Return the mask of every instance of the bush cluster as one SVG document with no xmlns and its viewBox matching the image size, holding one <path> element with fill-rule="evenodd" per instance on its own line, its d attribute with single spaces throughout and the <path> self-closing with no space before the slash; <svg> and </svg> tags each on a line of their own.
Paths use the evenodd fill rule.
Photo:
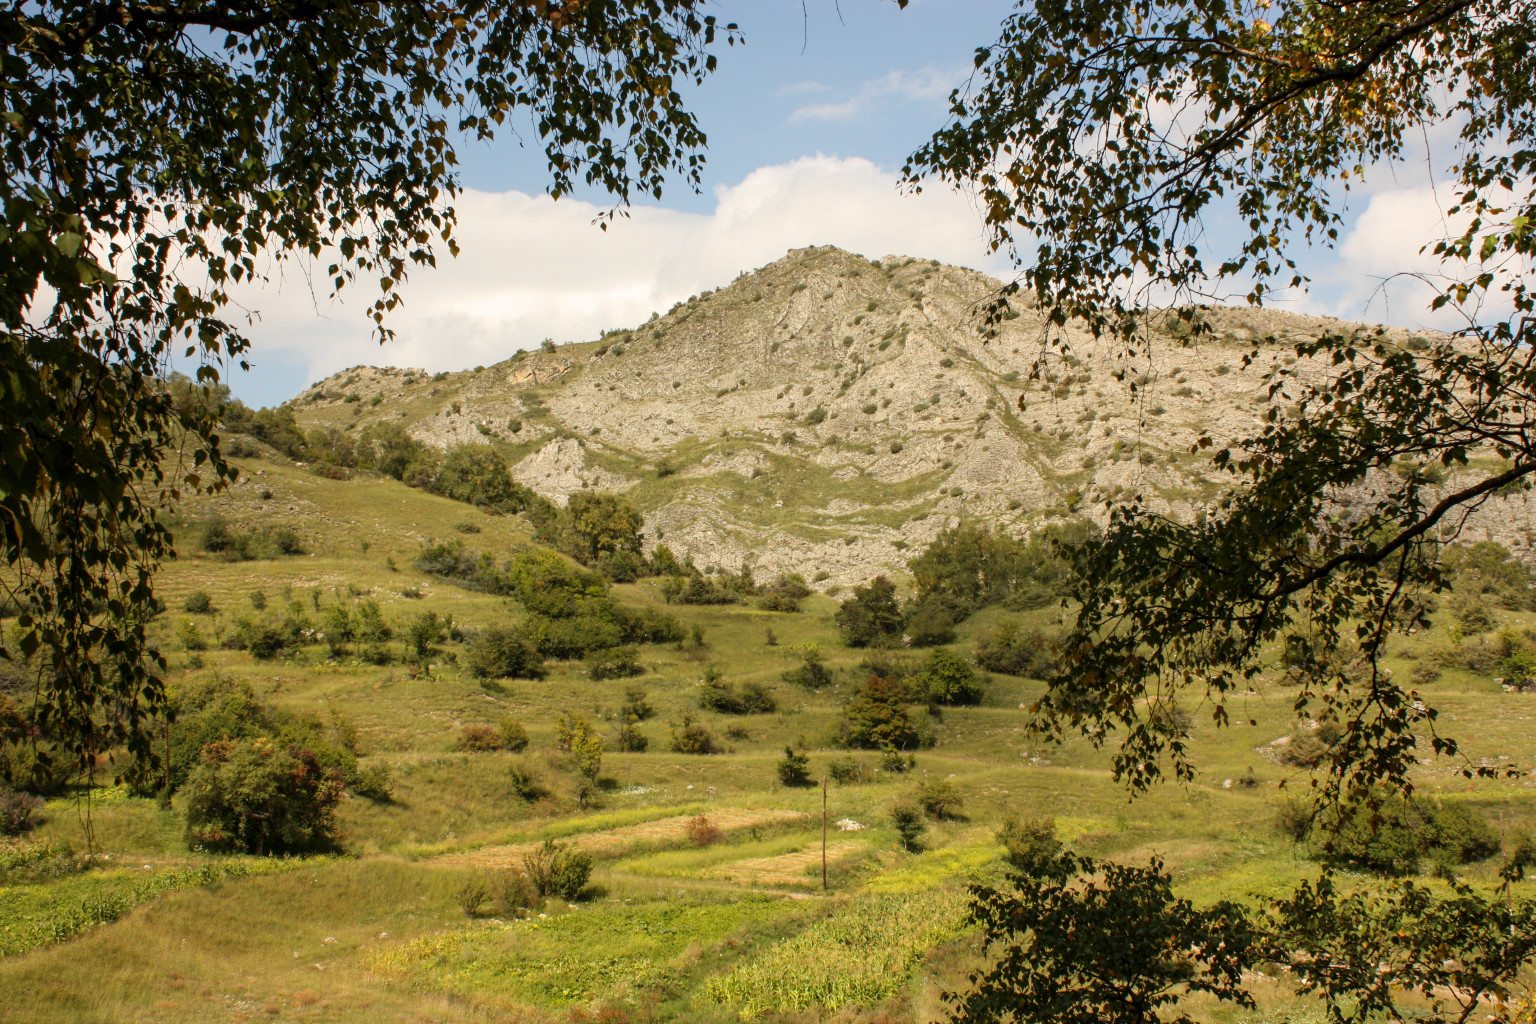
<svg viewBox="0 0 1536 1024">
<path fill-rule="evenodd" d="M 189 844 L 217 851 L 267 853 L 299 853 L 332 848 L 335 841 L 335 807 L 345 786 L 340 770 L 323 765 L 314 752 L 296 744 L 281 745 L 264 736 L 251 739 L 223 739 L 205 746 L 183 789 L 186 812 L 186 837 Z"/>
<path fill-rule="evenodd" d="M 676 753 L 695 755 L 709 755 L 721 752 L 721 747 L 711 732 L 688 713 L 683 713 L 680 724 L 673 726 L 671 736 L 671 750 Z"/>
<path fill-rule="evenodd" d="M 644 674 L 645 670 L 638 660 L 638 653 L 634 647 L 625 645 L 591 652 L 586 657 L 585 667 L 590 678 L 595 681 L 632 677 Z"/>
<path fill-rule="evenodd" d="M 784 672 L 781 677 L 785 682 L 810 690 L 819 690 L 832 684 L 831 674 L 818 650 L 813 646 L 800 652 L 800 664 Z"/>
<path fill-rule="evenodd" d="M 1301 803 L 1282 804 L 1280 826 L 1294 839 L 1305 842 L 1313 859 L 1394 876 L 1415 874 L 1427 863 L 1436 874 L 1450 875 L 1457 866 L 1482 861 L 1500 852 L 1499 835 L 1482 815 L 1464 804 L 1398 796 L 1373 790 L 1366 798 L 1344 805 L 1316 809 Z"/>
<path fill-rule="evenodd" d="M 1015 621 L 1001 622 L 982 637 L 974 653 L 977 665 L 986 670 L 1004 674 L 1037 679 L 1049 678 L 1055 672 L 1057 654 L 1055 644 L 1037 630 L 1025 631 Z"/>
<path fill-rule="evenodd" d="M 543 657 L 522 629 L 503 626 L 493 626 L 478 630 L 468 636 L 460 662 L 474 678 L 485 679 L 515 678 L 540 679 L 545 675 Z"/>
<path fill-rule="evenodd" d="M 303 555 L 307 550 L 300 535 L 290 527 L 259 527 L 243 530 L 233 526 L 221 517 L 213 517 L 202 522 L 199 532 L 199 544 L 203 551 L 224 561 L 247 561 L 256 559 Z"/>
<path fill-rule="evenodd" d="M 979 526 L 966 523 L 942 532 L 923 553 L 908 562 L 916 587 L 912 600 L 902 605 L 890 580 L 882 575 L 857 589 L 836 615 L 845 642 L 852 647 L 893 646 L 904 643 L 916 646 L 935 646 L 953 641 L 955 625 L 980 608 L 996 605 L 1017 609 L 1031 609 L 1051 604 L 1065 595 L 1070 568 L 1062 552 L 1065 547 L 1090 537 L 1097 528 L 1088 520 L 1050 526 L 1023 542 Z"/>
<path fill-rule="evenodd" d="M 872 675 L 859 688 L 842 710 L 837 735 L 838 744 L 849 748 L 908 750 L 920 745 L 919 729 L 907 711 L 908 693 L 900 681 Z"/>
<path fill-rule="evenodd" d="M 566 845 L 547 840 L 541 847 L 526 854 L 523 859 L 524 872 L 534 891 L 541 897 L 550 897 L 573 901 L 581 898 L 587 887 L 593 868 L 593 859 L 590 854 Z"/>
<path fill-rule="evenodd" d="M 725 714 L 742 715 L 771 713 L 777 710 L 777 704 L 772 694 L 763 684 L 751 681 L 743 683 L 739 689 L 734 685 L 721 679 L 717 671 L 712 671 L 706 674 L 699 698 L 700 708 Z"/>
</svg>

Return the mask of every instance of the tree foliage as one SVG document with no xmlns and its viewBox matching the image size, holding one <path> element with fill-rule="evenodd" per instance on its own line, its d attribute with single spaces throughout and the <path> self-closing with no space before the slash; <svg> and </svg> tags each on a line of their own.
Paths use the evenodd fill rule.
<svg viewBox="0 0 1536 1024">
<path fill-rule="evenodd" d="M 855 588 L 852 598 L 842 603 L 836 615 L 836 621 L 846 643 L 852 647 L 881 646 L 899 640 L 905 620 L 895 595 L 895 586 L 885 575 L 879 575 L 868 584 Z"/>
<path fill-rule="evenodd" d="M 383 340 L 409 270 L 454 249 L 455 136 L 483 140 L 513 128 L 540 147 L 554 197 L 584 184 L 606 191 L 620 206 L 637 194 L 658 194 L 669 173 L 697 184 L 705 138 L 678 90 L 713 71 L 719 26 L 696 0 L 624 0 L 612 3 L 240 4 L 26 4 L 0 14 L 6 89 L 0 120 L 4 229 L 0 263 L 0 540 L 7 597 L 23 607 L 14 654 L 37 656 L 41 711 L 82 769 L 122 742 L 137 756 L 150 750 L 143 724 L 165 696 L 144 624 L 157 609 L 151 579 L 172 541 L 157 514 L 184 492 L 219 487 L 233 475 L 221 454 L 214 403 L 176 403 L 159 376 L 172 354 L 198 360 L 197 381 L 212 385 L 226 362 L 243 363 L 248 346 L 230 306 L 235 289 L 260 281 L 293 258 L 314 262 L 322 285 L 335 293 L 357 282 L 378 283 L 367 310 Z"/>
<path fill-rule="evenodd" d="M 1382 809 L 1414 789 L 1410 771 L 1424 755 L 1459 756 L 1432 703 L 1380 666 L 1390 636 L 1423 626 L 1453 571 L 1515 601 L 1518 575 L 1484 551 L 1446 561 L 1447 546 L 1492 498 L 1529 488 L 1536 452 L 1527 424 L 1536 396 L 1532 273 L 1536 271 L 1536 18 L 1528 1 L 1440 0 L 1309 3 L 1281 0 L 1039 0 L 1020 4 L 993 45 L 976 50 L 974 78 L 952 96 L 951 120 L 911 157 L 903 175 L 914 187 L 930 176 L 972 191 L 997 247 L 1013 255 L 1022 272 L 988 312 L 1006 318 L 1011 302 L 1032 302 L 1043 318 L 1038 375 L 1085 335 L 1112 347 L 1133 382 L 1170 334 L 1195 342 L 1210 329 L 1199 307 L 1235 284 L 1258 306 L 1279 288 L 1305 287 L 1296 251 L 1337 241 L 1347 190 L 1409 158 L 1414 137 L 1454 136 L 1449 166 L 1435 165 L 1448 233 L 1425 250 L 1440 260 L 1438 273 L 1415 275 L 1460 327 L 1451 338 L 1403 343 L 1389 331 L 1339 327 L 1285 346 L 1256 342 L 1244 360 L 1264 373 L 1270 405 L 1251 436 L 1195 439 L 1228 486 L 1217 504 L 1189 522 L 1161 514 L 1138 495 L 1108 509 L 1106 532 L 1071 546 L 1068 606 L 1077 610 L 1034 722 L 1047 738 L 1078 734 L 1112 748 L 1115 775 L 1140 792 L 1170 774 L 1193 779 L 1187 724 L 1166 712 L 1182 694 L 1208 702 L 1218 726 L 1227 723 L 1227 698 L 1268 670 L 1274 649 L 1325 652 L 1290 668 L 1297 717 L 1337 723 L 1340 731 L 1313 783 L 1336 813 L 1316 819 L 1325 829 L 1369 835 Z M 1532 905 L 1458 887 L 1447 897 L 1406 882 L 1346 892 L 1328 869 L 1255 917 L 1235 906 L 1198 911 L 1173 899 L 1157 862 L 1146 868 L 1099 865 L 1095 877 L 980 893 L 975 911 L 1000 958 L 960 1003 L 960 1019 L 1164 1019 L 1158 1008 L 1192 986 L 1239 1005 L 1252 1004 L 1240 972 L 1260 936 L 1263 958 L 1289 964 L 1303 991 L 1320 994 L 1333 1021 L 1404 1017 L 1402 992 L 1418 992 L 1437 1019 L 1508 1018 L 1508 1004 L 1494 1001 L 1532 955 Z M 1491 776 L 1502 770 L 1461 760 L 1464 775 Z"/>
<path fill-rule="evenodd" d="M 978 189 L 995 245 L 1010 249 L 1023 265 L 1018 286 L 1045 312 L 1050 346 L 1069 348 L 1068 323 L 1116 341 L 1131 362 L 1146 356 L 1167 313 L 1149 307 L 1150 296 L 1172 295 L 1179 321 L 1197 336 L 1204 326 L 1195 303 L 1230 278 L 1250 281 L 1249 301 L 1260 304 L 1273 286 L 1304 286 L 1290 254 L 1297 246 L 1334 240 L 1341 217 L 1341 193 L 1371 165 L 1401 160 L 1407 135 L 1438 124 L 1457 132 L 1455 234 L 1432 247 L 1445 260 L 1435 303 L 1467 314 L 1465 331 L 1419 352 L 1385 333 L 1344 330 L 1297 342 L 1292 363 L 1257 348 L 1247 358 L 1266 364 L 1271 403 L 1263 429 L 1227 447 L 1206 435 L 1197 442 L 1232 485 L 1217 509 L 1192 523 L 1168 520 L 1137 498 L 1113 508 L 1105 537 L 1077 544 L 1070 596 L 1082 611 L 1062 646 L 1061 672 L 1040 708 L 1046 732 L 1082 731 L 1099 743 L 1119 729 L 1115 769 L 1135 786 L 1194 772 L 1183 741 L 1147 718 L 1143 698 L 1192 686 L 1211 696 L 1221 721 L 1225 696 L 1261 673 L 1266 645 L 1304 631 L 1336 647 L 1346 636 L 1358 644 L 1359 662 L 1304 686 L 1296 703 L 1347 726 L 1328 786 L 1363 791 L 1384 779 L 1403 787 L 1421 734 L 1439 754 L 1456 754 L 1455 740 L 1438 734 L 1435 709 L 1378 669 L 1386 636 L 1421 623 L 1430 593 L 1445 585 L 1442 545 L 1477 507 L 1536 472 L 1536 449 L 1519 426 L 1536 393 L 1536 361 L 1528 344 L 1536 115 L 1532 108 L 1532 20 L 1525 5 L 1429 0 L 1334 5 L 1091 0 L 1032 4 L 1009 18 L 996 45 L 977 50 L 974 82 L 953 97 L 951 122 L 910 158 L 908 181 L 930 175 Z M 1236 246 L 1213 257 L 1203 227 L 1217 215 L 1241 229 Z M 1036 240 L 1028 257 L 1014 243 L 1026 234 Z"/>
<path fill-rule="evenodd" d="M 988 947 L 999 947 L 999 955 L 973 978 L 973 989 L 952 999 L 956 1024 L 1004 1021 L 1048 1021 L 1127 1024 L 1190 1024 L 1187 1015 L 1164 1016 L 1161 1011 L 1188 994 L 1200 993 L 1247 1008 L 1255 1005 L 1243 985 L 1243 971 L 1256 963 L 1254 932 L 1241 908 L 1224 900 L 1204 909 L 1173 895 L 1171 878 L 1156 858 L 1146 867 L 1096 862 L 1066 852 L 1037 856 L 1033 873 L 1013 875 L 1009 890 L 976 886 L 975 914 Z"/>
</svg>

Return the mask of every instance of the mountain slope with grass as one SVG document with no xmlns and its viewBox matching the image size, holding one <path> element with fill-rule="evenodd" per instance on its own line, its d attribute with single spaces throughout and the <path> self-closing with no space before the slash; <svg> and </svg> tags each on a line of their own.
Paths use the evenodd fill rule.
<svg viewBox="0 0 1536 1024">
<path fill-rule="evenodd" d="M 1255 433 L 1270 405 L 1263 375 L 1278 364 L 1294 364 L 1293 342 L 1354 324 L 1266 310 L 1215 308 L 1203 312 L 1212 330 L 1195 342 L 1175 318 L 1149 351 L 1129 360 L 1082 331 L 1068 328 L 1069 352 L 1047 348 L 1045 318 L 1022 301 L 993 329 L 983 315 L 1001 283 L 978 272 L 901 256 L 873 261 L 830 247 L 800 249 L 713 292 L 694 297 L 639 327 L 609 332 L 595 342 L 546 347 L 456 374 L 360 366 L 324 379 L 290 403 L 303 430 L 331 435 L 342 446 L 373 424 L 396 424 L 433 447 L 482 442 L 499 450 L 519 482 L 558 503 L 584 487 L 620 492 L 644 514 L 647 548 L 661 542 L 704 568 L 755 565 L 761 576 L 792 570 L 844 585 L 903 567 L 911 552 L 960 519 L 981 519 L 1016 534 L 1074 516 L 1103 517 L 1106 500 L 1139 492 L 1169 514 L 1189 517 L 1223 485 L 1206 455 L 1190 452 L 1200 435 L 1228 444 Z M 1520 552 L 1529 550 L 1533 522 L 1524 501 L 1481 519 L 1478 529 Z M 1387 332 L 1399 345 L 1423 344 L 1407 331 Z"/>
</svg>

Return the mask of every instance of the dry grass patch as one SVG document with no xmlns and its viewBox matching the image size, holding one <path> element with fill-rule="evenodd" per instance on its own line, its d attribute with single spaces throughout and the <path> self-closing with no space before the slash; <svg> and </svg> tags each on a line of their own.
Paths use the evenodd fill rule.
<svg viewBox="0 0 1536 1024">
<path fill-rule="evenodd" d="M 722 865 L 711 874 L 728 880 L 756 886 L 803 886 L 820 882 L 811 873 L 821 865 L 822 850 L 817 842 L 795 852 L 775 856 L 744 859 Z M 826 854 L 829 867 L 840 867 L 846 862 L 857 858 L 868 850 L 867 844 L 858 840 L 842 840 L 828 844 Z"/>
<path fill-rule="evenodd" d="M 637 847 L 676 845 L 690 842 L 689 823 L 696 816 L 680 815 L 592 833 L 574 835 L 565 840 L 578 849 L 599 856 L 613 856 Z M 709 821 L 726 834 L 753 828 L 786 826 L 809 820 L 804 812 L 778 809 L 741 809 L 723 808 L 709 812 Z M 538 848 L 542 843 L 525 842 L 481 847 L 474 850 L 447 854 L 434 859 L 433 863 L 447 867 L 501 868 L 520 864 L 524 855 Z"/>
</svg>

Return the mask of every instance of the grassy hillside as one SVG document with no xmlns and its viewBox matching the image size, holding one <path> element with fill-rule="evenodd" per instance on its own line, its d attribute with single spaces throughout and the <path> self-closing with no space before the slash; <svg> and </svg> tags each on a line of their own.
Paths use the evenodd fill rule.
<svg viewBox="0 0 1536 1024">
<path fill-rule="evenodd" d="M 156 624 L 175 687 L 249 685 L 260 700 L 352 734 L 363 768 L 386 766 L 394 779 L 387 802 L 350 794 L 340 803 L 341 850 L 302 858 L 217 857 L 188 847 L 179 796 L 168 805 L 111 786 L 51 799 L 36 833 L 0 849 L 0 1021 L 522 1021 L 933 1020 L 942 1013 L 939 993 L 962 982 L 979 949 L 963 920 L 964 882 L 1000 873 L 998 827 L 1007 815 L 1054 815 L 1060 836 L 1081 850 L 1137 860 L 1158 853 L 1196 901 L 1276 892 L 1314 867 L 1273 824 L 1282 786 L 1304 788 L 1307 772 L 1281 763 L 1276 740 L 1295 734 L 1290 687 L 1279 669 L 1233 707 L 1234 726 L 1216 730 L 1206 707 L 1188 707 L 1203 777 L 1191 787 L 1167 786 L 1132 804 L 1108 776 L 1106 755 L 1079 741 L 1047 748 L 1025 734 L 1026 711 L 1040 683 L 993 674 L 980 706 L 912 710 L 934 741 L 905 773 L 881 770 L 882 755 L 832 746 L 842 707 L 868 672 L 838 638 L 834 600 L 814 594 L 797 614 L 746 605 L 668 608 L 706 644 L 643 644 L 641 677 L 593 682 L 580 662 L 554 662 L 543 680 L 474 680 L 463 666 L 464 644 L 446 640 L 419 666 L 404 664 L 397 637 L 387 665 L 329 656 L 319 637 L 272 661 L 221 647 L 260 591 L 271 614 L 291 603 L 318 621 L 330 606 L 373 600 L 396 627 L 430 611 L 469 631 L 520 618 L 514 602 L 426 576 L 412 567 L 424 545 L 450 537 L 501 558 L 528 541 L 520 522 L 380 479 L 329 480 L 288 464 L 249 461 L 234 492 L 184 509 L 180 557 L 160 581 L 169 610 Z M 1536 763 L 1536 696 L 1505 692 L 1468 650 L 1481 643 L 1447 615 L 1433 632 L 1400 638 L 1387 665 L 1405 677 L 1429 666 L 1423 687 L 1474 761 Z M 597 866 L 582 900 L 549 899 L 523 914 L 466 915 L 465 892 L 503 879 L 547 838 L 590 852 Z M 1471 807 L 1515 833 L 1536 823 L 1530 780 L 1470 783 L 1431 757 L 1418 770 L 1422 790 Z M 958 817 L 930 822 L 922 852 L 904 852 L 888 818 L 891 803 L 937 781 L 953 784 L 964 801 Z M 216 515 L 233 531 L 292 529 L 304 553 L 230 562 L 198 550 L 198 539 Z M 571 756 L 554 749 L 559 717 L 584 714 L 606 742 L 597 796 L 581 807 Z M 829 786 L 828 892 L 821 891 L 821 791 L 780 785 L 775 768 L 787 745 L 806 752 L 813 778 L 861 767 L 863 778 Z M 703 677 L 711 667 L 730 683 L 762 682 L 779 703 L 772 714 L 729 716 L 699 709 Z M 616 750 L 617 713 L 631 684 L 643 686 L 656 713 L 638 726 L 650 742 L 645 753 Z M 460 750 L 464 725 L 520 721 L 531 741 L 523 753 Z M 990 609 L 963 623 L 953 649 L 968 656 L 981 633 L 1007 617 L 1049 630 L 1055 610 L 1019 614 Z M 833 684 L 811 692 L 781 679 L 813 644 L 832 668 Z M 716 737 L 722 752 L 703 756 L 668 750 L 686 714 Z M 1266 1018 L 1316 1016 L 1267 979 L 1258 981 Z M 622 604 L 661 608 L 657 580 L 615 587 Z M 59 850 L 84 850 L 86 813 L 102 858 L 82 872 Z M 1529 629 L 1532 615 L 1498 610 L 1491 628 Z M 1461 869 L 1477 885 L 1493 884 L 1498 858 Z M 519 797 L 512 769 L 532 775 L 540 792 Z M 182 610 L 195 594 L 209 595 L 210 613 Z M 209 648 L 184 650 L 188 622 Z"/>
</svg>

